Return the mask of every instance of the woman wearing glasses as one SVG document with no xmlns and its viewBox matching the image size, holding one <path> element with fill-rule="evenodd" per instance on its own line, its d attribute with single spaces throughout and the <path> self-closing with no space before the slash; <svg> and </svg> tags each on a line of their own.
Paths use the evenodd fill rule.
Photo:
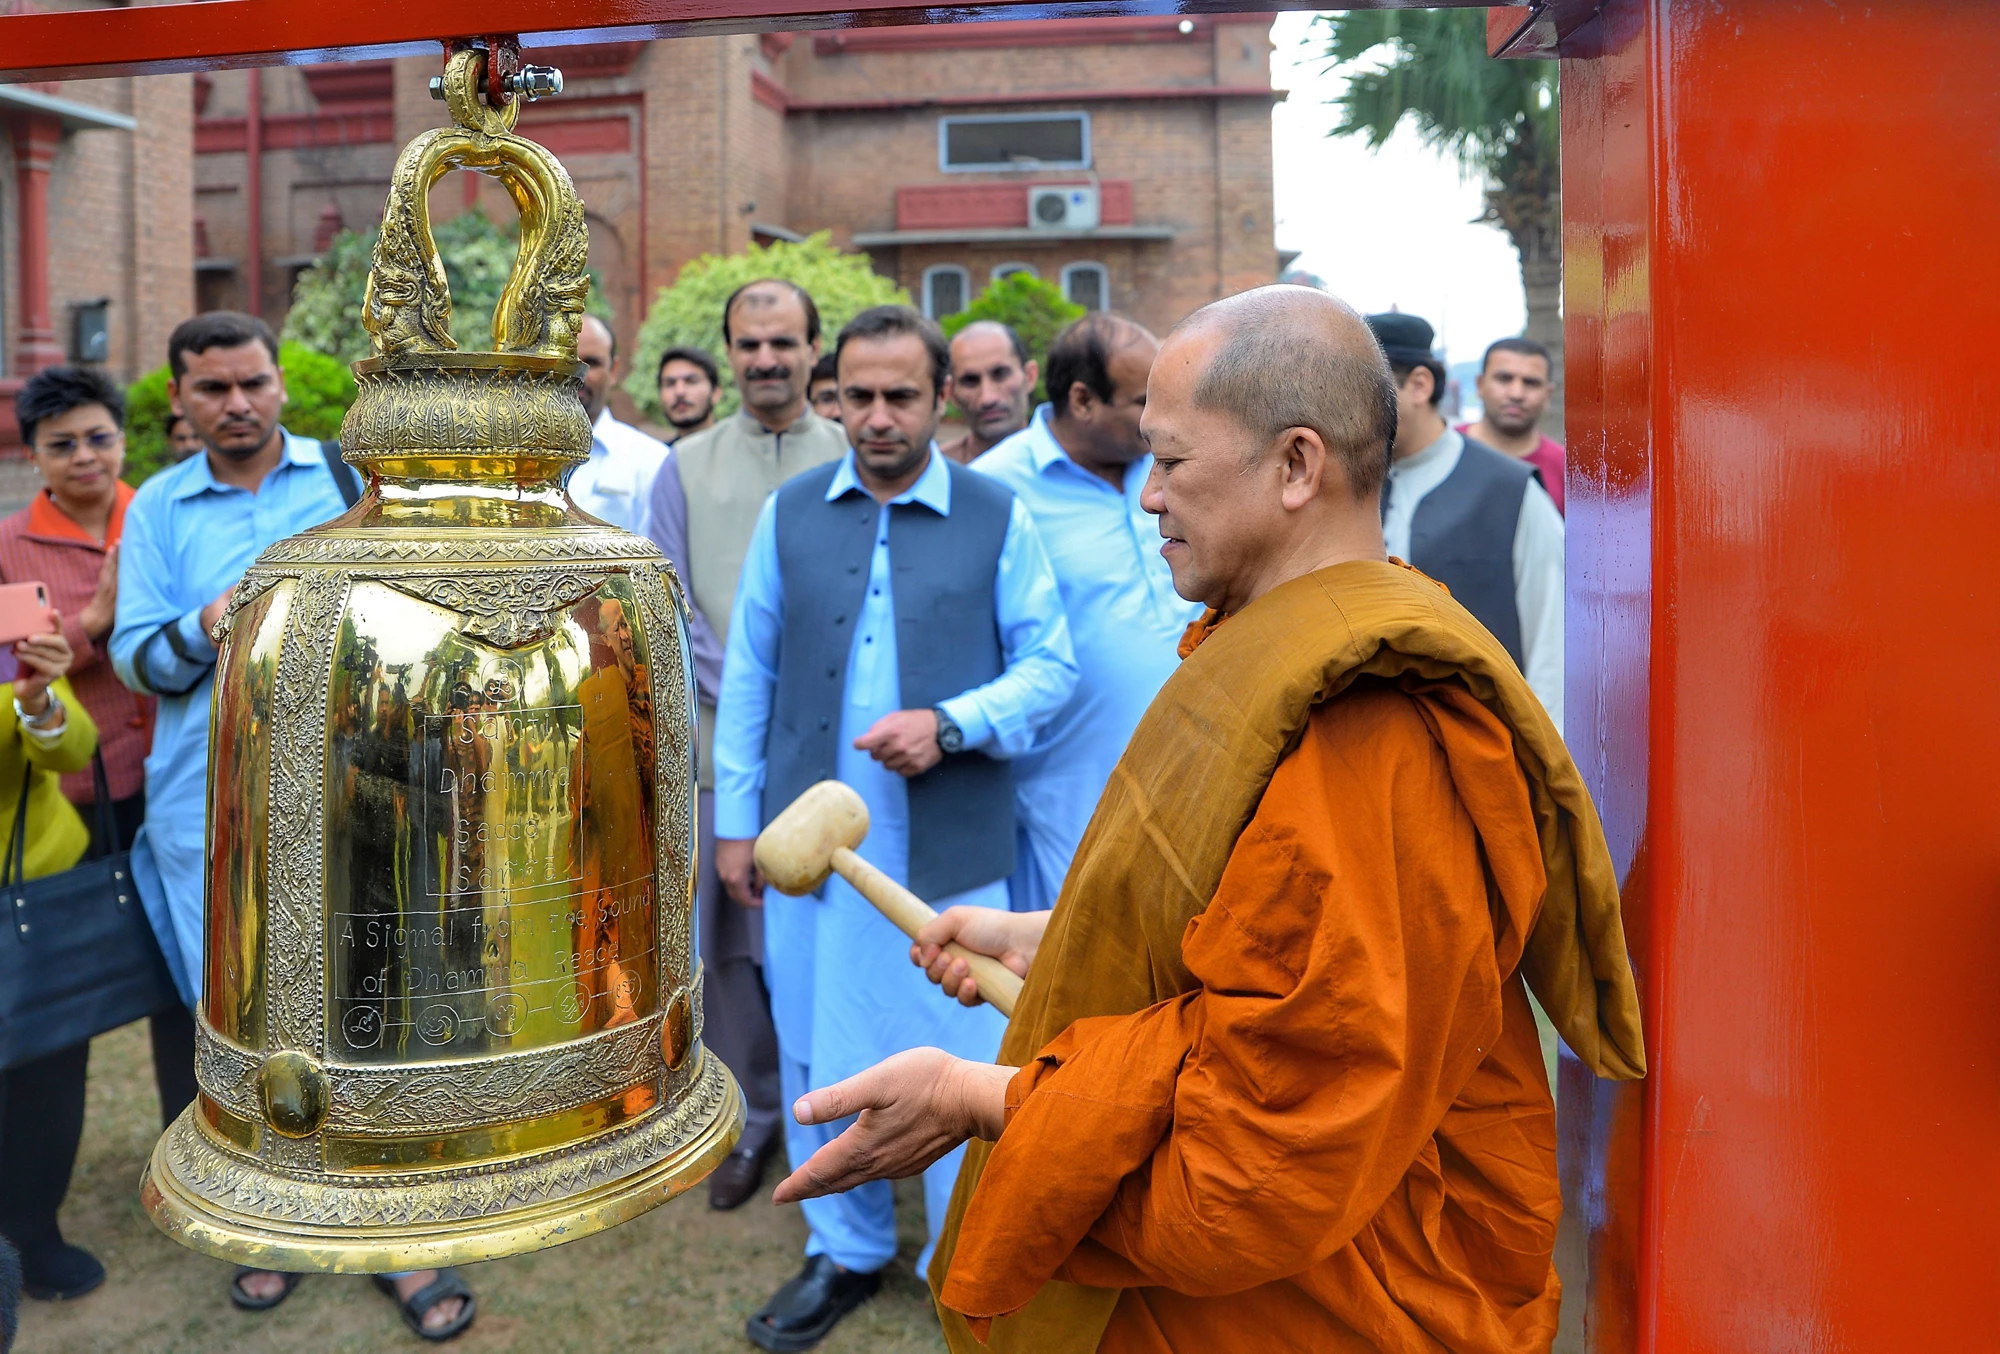
<svg viewBox="0 0 2000 1354">
<path fill-rule="evenodd" d="M 0 583 L 43 582 L 67 640 L 69 688 L 99 731 L 120 847 L 128 848 L 143 818 L 144 761 L 150 746 L 154 702 L 129 692 L 114 675 L 106 644 L 114 624 L 119 545 L 124 513 L 135 491 L 118 479 L 124 463 L 123 392 L 102 373 L 89 367 L 56 366 L 31 376 L 15 398 L 16 417 L 44 486 L 26 508 L 0 521 Z M 33 1231 L 45 1203 L 50 1224 L 68 1179 L 81 1127 L 87 1043 L 37 1061 L 35 1099 L 43 1101 L 32 1151 L 23 1151 L 10 1132 L 0 1153 L 0 1221 Z M 76 1297 L 102 1282 L 102 1268 L 85 1253 L 41 1236 L 15 1238 L 27 1263 L 30 1292 L 47 1297 Z M 191 1017 L 178 1006 L 153 1020 L 155 1062 L 165 1119 L 176 1116 L 194 1096 Z M 87 758 L 61 780 L 62 794 L 93 822 L 94 778 Z M 30 858 L 42 833 L 31 819 Z"/>
</svg>

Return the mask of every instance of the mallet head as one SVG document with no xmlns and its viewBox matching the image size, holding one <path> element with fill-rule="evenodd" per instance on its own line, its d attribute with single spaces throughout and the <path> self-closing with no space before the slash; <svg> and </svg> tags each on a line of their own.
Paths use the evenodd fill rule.
<svg viewBox="0 0 2000 1354">
<path fill-rule="evenodd" d="M 802 895 L 817 889 L 832 872 L 832 854 L 837 847 L 857 848 L 869 830 L 868 809 L 857 791 L 839 781 L 825 780 L 811 786 L 777 816 L 758 836 L 754 850 L 756 866 L 770 885 L 789 895 Z"/>
</svg>

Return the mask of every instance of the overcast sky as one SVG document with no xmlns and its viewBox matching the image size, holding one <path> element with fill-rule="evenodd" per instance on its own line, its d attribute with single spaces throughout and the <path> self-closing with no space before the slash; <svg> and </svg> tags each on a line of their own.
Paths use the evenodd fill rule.
<svg viewBox="0 0 2000 1354">
<path fill-rule="evenodd" d="M 1407 126 L 1378 152 L 1370 152 L 1361 138 L 1330 138 L 1325 133 L 1338 120 L 1330 101 L 1340 89 L 1341 77 L 1324 74 L 1310 13 L 1285 13 L 1274 23 L 1274 84 L 1292 91 L 1273 111 L 1277 246 L 1304 251 L 1295 265 L 1322 278 L 1334 293 L 1366 313 L 1396 308 L 1431 320 L 1451 363 L 1476 361 L 1488 341 L 1522 332 L 1525 314 L 1516 254 L 1503 232 L 1491 226 L 1469 224 L 1483 209 L 1481 185 L 1463 177 L 1455 164 L 1421 146 Z"/>
</svg>

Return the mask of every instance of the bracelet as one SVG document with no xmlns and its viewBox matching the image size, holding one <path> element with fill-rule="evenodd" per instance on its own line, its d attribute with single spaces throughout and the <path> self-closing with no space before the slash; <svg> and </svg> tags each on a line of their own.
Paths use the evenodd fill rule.
<svg viewBox="0 0 2000 1354">
<path fill-rule="evenodd" d="M 62 716 L 64 708 L 62 701 L 51 689 L 47 694 L 49 704 L 39 716 L 29 716 L 17 696 L 14 700 L 14 709 L 18 719 L 27 728 L 38 731 L 45 731 Z"/>
</svg>

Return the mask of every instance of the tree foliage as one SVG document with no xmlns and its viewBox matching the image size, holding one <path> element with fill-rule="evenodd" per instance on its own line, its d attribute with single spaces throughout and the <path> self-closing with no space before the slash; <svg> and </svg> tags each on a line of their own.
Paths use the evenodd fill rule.
<svg viewBox="0 0 2000 1354">
<path fill-rule="evenodd" d="M 288 399 L 281 416 L 282 424 L 295 434 L 322 440 L 337 439 L 344 414 L 355 398 L 356 384 L 347 364 L 293 341 L 281 343 L 279 361 L 284 373 Z M 123 479 L 136 486 L 171 463 L 166 435 L 171 409 L 168 387 L 170 369 L 164 365 L 137 379 L 127 391 L 126 456 Z"/>
<path fill-rule="evenodd" d="M 772 276 L 801 285 L 813 298 L 821 317 L 823 339 L 830 345 L 835 333 L 858 313 L 876 305 L 909 302 L 908 294 L 892 281 L 874 272 L 866 255 L 842 252 L 832 244 L 830 233 L 822 231 L 801 242 L 780 242 L 728 255 L 705 254 L 685 264 L 673 284 L 660 290 L 640 330 L 625 388 L 639 408 L 654 419 L 661 416 L 656 377 L 660 354 L 672 347 L 685 346 L 706 350 L 716 359 L 723 383 L 716 411 L 719 417 L 734 411 L 738 401 L 722 335 L 722 309 L 728 296 L 745 283 Z"/>
<path fill-rule="evenodd" d="M 1485 15 L 1483 10 L 1363 10 L 1327 15 L 1320 20 L 1327 35 L 1326 54 L 1335 66 L 1348 68 L 1348 82 L 1337 103 L 1343 118 L 1333 135 L 1363 135 L 1374 148 L 1382 146 L 1407 116 L 1424 142 L 1453 156 L 1468 168 L 1500 181 L 1523 158 L 1550 169 L 1555 168 L 1559 133 L 1557 62 L 1544 60 L 1501 60 L 1488 56 Z"/>
<path fill-rule="evenodd" d="M 1505 230 L 1519 251 L 1528 310 L 1528 334 L 1560 352 L 1559 308 L 1561 263 L 1558 66 L 1555 61 L 1495 59 L 1487 53 L 1485 10 L 1475 9 L 1431 10 L 1354 10 L 1321 18 L 1330 64 L 1347 72 L 1348 82 L 1336 102 L 1342 116 L 1332 135 L 1357 135 L 1379 149 L 1407 119 L 1423 142 L 1450 155 L 1486 180 L 1486 211 L 1481 219 Z"/>
<path fill-rule="evenodd" d="M 378 230 L 365 232 L 340 231 L 318 262 L 299 277 L 282 336 L 349 363 L 368 357 L 372 350 L 359 318 Z M 462 349 L 477 350 L 491 347 L 490 319 L 519 251 L 518 222 L 502 227 L 474 208 L 433 227 L 433 237 L 451 289 L 453 337 Z M 593 270 L 586 309 L 608 321 L 612 315 L 601 295 L 601 284 Z"/>
<path fill-rule="evenodd" d="M 1084 308 L 1067 300 L 1056 286 L 1023 270 L 993 281 L 966 308 L 946 318 L 941 324 L 948 337 L 954 337 L 968 325 L 982 321 L 995 321 L 1012 326 L 1038 366 L 1045 367 L 1048 348 L 1058 333 L 1086 313 Z M 1044 381 L 1038 380 L 1033 399 L 1038 403 L 1046 398 Z"/>
</svg>

